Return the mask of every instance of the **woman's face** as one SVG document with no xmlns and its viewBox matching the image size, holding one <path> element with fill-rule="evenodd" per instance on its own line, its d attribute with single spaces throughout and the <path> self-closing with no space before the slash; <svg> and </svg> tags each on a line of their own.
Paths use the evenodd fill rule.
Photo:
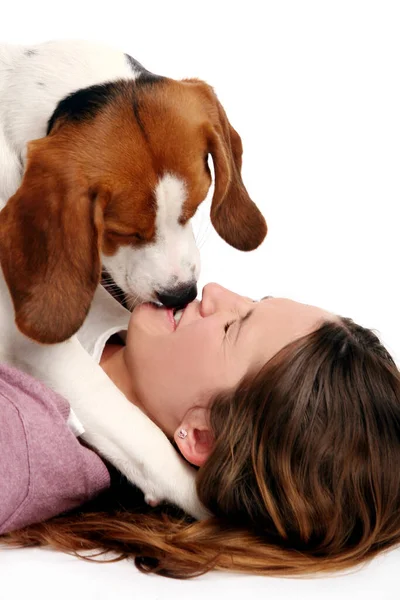
<svg viewBox="0 0 400 600">
<path fill-rule="evenodd" d="M 138 306 L 133 312 L 128 331 L 125 360 L 133 381 L 134 392 L 149 415 L 168 434 L 172 435 L 179 419 L 192 407 L 206 407 L 214 393 L 236 386 L 249 370 L 263 365 L 287 344 L 317 328 L 321 322 L 333 318 L 331 314 L 319 308 L 280 298 L 267 297 L 258 302 L 236 294 L 216 284 L 209 284 L 204 287 L 201 301 L 195 301 L 186 307 L 179 322 L 175 325 L 172 311 L 146 304 Z"/>
</svg>

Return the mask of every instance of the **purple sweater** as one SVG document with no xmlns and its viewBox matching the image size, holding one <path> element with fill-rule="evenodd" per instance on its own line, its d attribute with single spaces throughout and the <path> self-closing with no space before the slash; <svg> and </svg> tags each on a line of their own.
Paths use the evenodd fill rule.
<svg viewBox="0 0 400 600">
<path fill-rule="evenodd" d="M 15 530 L 29 524 L 42 521 L 86 502 L 111 484 L 108 470 L 98 455 L 91 450 L 81 445 L 67 424 L 69 405 L 66 400 L 31 377 L 7 365 L 0 364 L 0 534 Z"/>
</svg>

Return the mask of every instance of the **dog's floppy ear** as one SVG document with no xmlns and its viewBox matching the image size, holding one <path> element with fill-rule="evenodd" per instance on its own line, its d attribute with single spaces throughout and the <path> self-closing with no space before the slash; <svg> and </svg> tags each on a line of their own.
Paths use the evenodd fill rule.
<svg viewBox="0 0 400 600">
<path fill-rule="evenodd" d="M 0 263 L 14 304 L 16 324 L 22 333 L 41 343 L 59 343 L 71 337 L 81 326 L 89 309 L 101 272 L 101 265 L 99 245 L 102 232 L 102 211 L 93 191 L 89 191 L 85 181 L 79 178 L 79 174 L 71 171 L 67 161 L 62 158 L 54 145 L 47 148 L 45 138 L 29 143 L 27 168 L 21 186 L 0 213 Z"/>
<path fill-rule="evenodd" d="M 213 159 L 215 175 L 215 185 L 211 208 L 211 220 L 218 234 L 230 245 L 240 250 L 249 251 L 258 247 L 265 238 L 267 231 L 267 226 L 263 216 L 248 194 L 241 177 L 242 155 L 242 144 L 240 136 L 231 125 L 221 104 L 213 92 L 213 109 L 207 133 L 210 153 Z"/>
</svg>

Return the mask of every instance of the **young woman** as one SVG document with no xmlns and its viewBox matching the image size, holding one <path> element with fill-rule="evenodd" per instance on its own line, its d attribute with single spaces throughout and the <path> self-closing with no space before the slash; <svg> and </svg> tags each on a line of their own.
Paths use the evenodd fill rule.
<svg viewBox="0 0 400 600">
<path fill-rule="evenodd" d="M 258 574 L 304 574 L 349 568 L 400 542 L 400 376 L 392 358 L 372 331 L 321 309 L 284 299 L 267 297 L 258 302 L 238 295 L 212 283 L 204 288 L 202 300 L 191 303 L 180 315 L 145 304 L 126 314 L 121 307 L 106 309 L 111 298 L 104 296 L 104 315 L 92 314 L 80 334 L 81 342 L 131 401 L 138 405 L 167 434 L 188 461 L 198 467 L 198 496 L 214 516 L 198 523 L 167 507 L 150 508 L 139 504 L 137 495 L 117 475 L 109 491 L 85 507 L 9 534 L 2 541 L 17 545 L 49 545 L 60 550 L 76 552 L 89 549 L 115 550 L 121 557 L 134 556 L 138 568 L 173 577 L 191 577 L 215 568 Z M 129 325 L 124 345 L 106 342 L 112 333 L 126 329 Z"/>
</svg>

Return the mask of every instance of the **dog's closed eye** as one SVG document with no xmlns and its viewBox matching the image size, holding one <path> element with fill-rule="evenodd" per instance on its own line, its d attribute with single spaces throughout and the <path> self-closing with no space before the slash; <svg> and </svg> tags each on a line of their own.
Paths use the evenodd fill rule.
<svg viewBox="0 0 400 600">
<path fill-rule="evenodd" d="M 135 240 L 142 242 L 146 241 L 145 236 L 137 232 L 125 232 L 113 230 L 108 230 L 107 233 L 120 238 L 127 238 Z"/>
</svg>

